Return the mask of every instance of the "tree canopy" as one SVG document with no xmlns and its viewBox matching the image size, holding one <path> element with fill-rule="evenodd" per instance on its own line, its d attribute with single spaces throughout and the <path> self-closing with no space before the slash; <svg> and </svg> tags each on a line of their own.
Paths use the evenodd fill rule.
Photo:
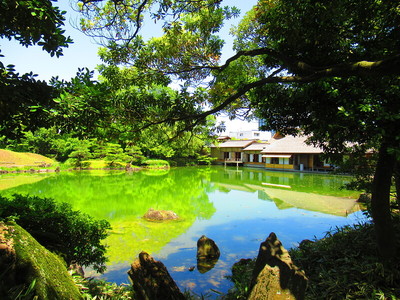
<svg viewBox="0 0 400 300">
<path fill-rule="evenodd" d="M 226 19 L 238 15 L 235 8 L 222 7 L 223 1 L 89 1 L 80 2 L 80 8 L 83 14 L 82 30 L 93 36 L 104 37 L 103 43 L 107 49 L 102 57 L 107 63 L 133 65 L 142 70 L 170 75 L 171 78 L 184 80 L 188 86 L 208 82 L 209 94 L 213 106 L 206 114 L 191 114 L 181 115 L 180 119 L 193 119 L 194 115 L 203 118 L 207 113 L 212 114 L 234 103 L 238 106 L 237 99 L 248 98 L 248 92 L 256 87 L 271 83 L 306 83 L 329 77 L 370 76 L 379 76 L 399 73 L 398 62 L 399 9 L 396 1 L 331 1 L 327 3 L 323 1 L 259 1 L 257 5 L 243 20 L 234 32 L 236 36 L 235 49 L 238 52 L 224 63 L 220 62 L 222 42 L 217 33 Z M 145 41 L 139 31 L 145 16 L 163 21 L 164 36 Z M 108 18 L 113 15 L 112 23 Z M 126 38 L 121 37 L 122 32 Z"/>
<path fill-rule="evenodd" d="M 66 12 L 59 10 L 59 8 L 53 6 L 52 1 L 48 0 L 39 1 L 35 0 L 22 1 L 14 0 L 5 0 L 0 2 L 0 38 L 15 39 L 22 45 L 28 47 L 36 44 L 40 46 L 52 56 L 58 56 L 62 55 L 62 48 L 67 46 L 72 42 L 71 38 L 64 35 L 65 31 L 63 29 L 65 18 L 64 16 Z"/>
</svg>

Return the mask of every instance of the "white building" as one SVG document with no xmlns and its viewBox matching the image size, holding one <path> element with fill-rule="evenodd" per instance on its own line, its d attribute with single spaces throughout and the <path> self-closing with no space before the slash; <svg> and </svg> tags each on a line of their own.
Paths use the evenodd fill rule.
<svg viewBox="0 0 400 300">
<path fill-rule="evenodd" d="M 250 130 L 246 131 L 241 131 L 231 132 L 229 133 L 229 137 L 242 140 L 244 139 L 249 140 L 255 140 L 268 141 L 272 136 L 271 132 L 262 131 L 258 130 Z"/>
</svg>

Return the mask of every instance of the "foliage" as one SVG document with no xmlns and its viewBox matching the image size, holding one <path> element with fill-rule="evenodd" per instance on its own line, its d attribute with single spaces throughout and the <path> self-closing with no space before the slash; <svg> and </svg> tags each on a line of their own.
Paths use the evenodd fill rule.
<svg viewBox="0 0 400 300">
<path fill-rule="evenodd" d="M 27 287 L 23 285 L 24 286 L 15 287 L 11 290 L 8 291 L 8 292 L 10 299 L 17 300 L 26 300 L 34 298 L 35 294 L 35 290 L 36 280 L 35 278 Z"/>
<path fill-rule="evenodd" d="M 54 99 L 55 104 L 54 108 L 50 111 L 50 115 L 54 123 L 58 128 L 61 133 L 68 133 L 80 138 L 92 138 L 97 136 L 99 129 L 107 127 L 110 122 L 112 110 L 110 106 L 109 91 L 107 86 L 98 82 L 93 79 L 94 71 L 91 71 L 86 68 L 79 68 L 75 77 L 68 81 L 60 80 L 56 77 L 51 79 L 50 84 L 60 92 L 59 98 Z"/>
<path fill-rule="evenodd" d="M 50 250 L 60 253 L 68 264 L 74 262 L 82 266 L 91 266 L 96 270 L 100 272 L 104 272 L 106 259 L 105 255 L 106 247 L 100 243 L 107 236 L 107 232 L 110 228 L 110 224 L 104 220 L 95 220 L 89 216 L 78 211 L 74 211 L 68 203 L 57 203 L 53 200 L 48 198 L 41 198 L 34 196 L 16 195 L 11 198 L 7 198 L 0 196 L 0 218 L 14 217 L 18 219 L 18 224 L 24 228 L 36 239 L 44 246 Z"/>
<path fill-rule="evenodd" d="M 238 14 L 238 9 L 231 10 L 226 7 L 222 8 L 220 1 L 211 0 L 203 1 L 172 1 L 156 0 L 143 3 L 135 1 L 127 0 L 115 2 L 113 1 L 90 1 L 78 1 L 78 8 L 82 14 L 81 24 L 81 30 L 86 34 L 95 37 L 102 37 L 102 42 L 111 44 L 115 47 L 120 46 L 118 50 L 121 54 L 127 52 L 131 52 L 134 45 L 140 45 L 142 40 L 138 33 L 144 22 L 145 18 L 149 18 L 156 22 L 163 22 L 163 29 L 172 33 L 179 30 L 180 21 L 175 17 L 193 13 L 199 13 L 197 18 L 193 18 L 189 28 L 186 28 L 188 32 L 193 31 L 193 35 L 198 36 L 200 32 L 205 35 L 211 35 L 221 26 L 222 16 L 231 17 Z M 184 45 L 180 45 L 179 50 L 183 50 Z M 190 49 L 189 42 L 185 49 Z M 131 48 L 123 49 L 128 44 Z"/>
<path fill-rule="evenodd" d="M 92 278 L 84 278 L 79 275 L 72 275 L 75 282 L 78 287 L 79 287 L 84 298 L 90 300 L 90 299 L 115 300 L 127 300 L 134 299 L 134 292 L 131 285 L 124 284 L 118 285 L 117 284 L 98 279 Z"/>
<path fill-rule="evenodd" d="M 150 159 L 143 161 L 143 165 L 147 166 L 149 168 L 169 168 L 169 165 L 168 161 L 162 160 L 153 159 Z"/>
<path fill-rule="evenodd" d="M 243 259 L 236 263 L 232 268 L 232 275 L 226 277 L 234 284 L 234 287 L 228 291 L 228 292 L 223 298 L 224 300 L 235 299 L 240 299 L 244 300 L 248 297 L 250 290 L 249 290 L 252 278 L 254 266 L 255 266 L 256 259 L 249 259 L 245 260 Z"/>
<path fill-rule="evenodd" d="M 15 39 L 22 45 L 27 47 L 36 44 L 40 46 L 52 56 L 56 55 L 58 58 L 62 53 L 62 48 L 73 42 L 70 37 L 64 37 L 65 30 L 62 29 L 65 19 L 65 11 L 60 11 L 58 7 L 52 6 L 52 2 L 47 0 L 43 1 L 30 0 L 26 1 L 18 0 L 5 0 L 0 2 L 0 38 Z"/>
<path fill-rule="evenodd" d="M 211 165 L 213 161 L 214 161 L 218 158 L 212 157 L 209 155 L 199 155 L 198 154 L 197 159 L 198 164 L 202 165 L 203 164 L 207 165 Z"/>
<path fill-rule="evenodd" d="M 21 75 L 15 71 L 15 66 L 11 65 L 5 66 L 0 60 L 0 136 L 3 135 L 12 140 L 19 139 L 21 130 L 35 130 L 40 127 L 46 125 L 48 120 L 47 113 L 51 106 L 51 100 L 54 90 L 43 81 L 36 80 L 35 76 L 32 72 Z M 48 0 L 43 1 L 31 0 L 26 1 L 18 0 L 5 0 L 0 2 L 0 38 L 13 39 L 17 40 L 21 45 L 26 46 L 38 45 L 52 56 L 61 56 L 64 48 L 73 41 L 64 35 L 65 31 L 63 29 L 65 12 L 60 10 L 56 7 L 52 6 L 52 2 Z"/>
<path fill-rule="evenodd" d="M 69 154 L 70 160 L 74 166 L 79 168 L 86 167 L 90 164 L 84 161 L 92 157 L 91 156 L 91 155 L 89 147 L 92 146 L 90 142 L 86 140 L 82 140 L 74 149 L 73 147 L 73 151 Z"/>
<path fill-rule="evenodd" d="M 129 159 L 129 155 L 125 154 L 123 149 L 120 144 L 108 143 L 107 142 L 105 150 L 106 154 L 105 159 L 108 163 L 109 166 L 112 167 L 116 166 L 120 163 L 117 162 L 127 162 Z"/>
<path fill-rule="evenodd" d="M 41 127 L 33 132 L 31 131 L 26 131 L 22 132 L 24 135 L 19 146 L 21 150 L 23 150 L 27 152 L 31 152 L 40 154 L 45 155 L 50 155 L 54 153 L 55 148 L 53 144 L 54 140 L 58 139 L 60 135 L 56 132 L 56 128 L 47 128 Z M 59 151 L 59 148 L 56 149 Z"/>
<path fill-rule="evenodd" d="M 143 160 L 145 159 L 142 152 L 138 146 L 132 145 L 130 146 L 126 146 L 125 148 L 125 152 L 129 158 L 129 163 L 132 164 L 137 165 L 141 165 Z"/>
<path fill-rule="evenodd" d="M 326 233 L 325 237 L 319 240 L 302 242 L 298 248 L 291 248 L 289 252 L 294 264 L 304 270 L 309 280 L 305 299 L 398 299 L 400 296 L 399 291 L 400 273 L 398 258 L 384 265 L 377 257 L 378 247 L 376 243 L 373 225 L 368 223 L 345 226 Z M 238 267 L 240 269 L 232 270 L 233 276 L 228 277 L 235 285 L 223 299 L 247 299 L 248 292 L 255 260 Z M 395 218 L 396 232 L 400 233 L 400 219 L 398 214 Z M 397 249 L 400 249 L 400 244 L 397 242 Z"/>
<path fill-rule="evenodd" d="M 33 72 L 21 75 L 15 71 L 14 66 L 10 65 L 5 68 L 0 61 L 0 135 L 14 140 L 22 137 L 22 131 L 27 130 L 35 130 L 47 124 L 48 120 L 47 110 L 52 107 L 52 97 L 54 93 L 53 89 L 47 85 L 44 81 L 37 81 Z"/>
<path fill-rule="evenodd" d="M 90 149 L 96 141 L 88 140 L 83 140 L 78 138 L 72 137 L 68 134 L 60 134 L 55 127 L 46 128 L 42 127 L 34 131 L 22 131 L 23 137 L 21 137 L 20 142 L 17 146 L 10 146 L 16 150 L 23 152 L 31 152 L 41 154 L 46 156 L 53 157 L 59 161 L 63 162 L 68 159 L 73 151 L 83 147 Z"/>
<path fill-rule="evenodd" d="M 301 244 L 299 248 L 291 250 L 290 254 L 295 264 L 304 270 L 309 280 L 309 284 L 307 292 L 307 299 L 321 298 L 326 299 L 396 299 L 400 297 L 399 290 L 400 275 L 398 258 L 384 265 L 377 258 L 378 247 L 374 235 L 374 227 L 370 224 L 358 224 L 353 227 L 347 226 L 328 232 L 324 238 L 320 240 Z M 397 235 L 399 232 L 399 216 L 395 220 Z M 396 249 L 400 248 L 399 242 Z"/>
</svg>

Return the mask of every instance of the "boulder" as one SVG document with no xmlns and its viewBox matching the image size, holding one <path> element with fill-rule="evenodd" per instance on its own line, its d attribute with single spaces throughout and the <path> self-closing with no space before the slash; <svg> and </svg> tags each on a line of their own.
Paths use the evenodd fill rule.
<svg viewBox="0 0 400 300">
<path fill-rule="evenodd" d="M 218 247 L 215 242 L 211 239 L 204 235 L 202 236 L 201 236 L 197 242 L 197 267 L 200 273 L 205 273 L 213 268 L 217 262 L 220 256 L 220 252 Z"/>
<path fill-rule="evenodd" d="M 362 193 L 359 195 L 359 199 L 358 197 L 357 202 L 362 203 L 370 203 L 371 201 L 371 194 L 367 193 Z"/>
<path fill-rule="evenodd" d="M 0 299 L 17 299 L 18 294 L 27 293 L 28 289 L 31 288 L 28 298 L 43 299 L 41 300 L 52 299 L 82 299 L 82 295 L 71 277 L 68 273 L 65 263 L 60 258 L 43 247 L 27 232 L 15 223 L 11 222 L 4 223 L 0 221 L 0 269 L 2 273 L 0 277 Z"/>
<path fill-rule="evenodd" d="M 295 299 L 299 300 L 304 299 L 308 279 L 306 277 L 303 271 L 299 270 L 293 263 L 288 252 L 273 232 L 269 236 L 260 246 L 259 253 L 254 267 L 251 285 L 251 291 L 248 299 L 250 300 L 261 299 L 265 300 L 280 299 Z"/>
<path fill-rule="evenodd" d="M 135 299 L 142 300 L 185 300 L 184 296 L 180 291 L 178 287 L 171 277 L 168 271 L 162 262 L 157 261 L 146 252 L 141 252 L 138 259 L 132 263 L 131 268 L 128 272 L 136 297 Z"/>
<path fill-rule="evenodd" d="M 179 217 L 176 213 L 172 211 L 162 210 L 155 210 L 152 208 L 150 208 L 145 214 L 143 217 L 144 218 L 151 221 L 158 221 L 171 220 L 175 220 L 179 219 Z"/>
</svg>

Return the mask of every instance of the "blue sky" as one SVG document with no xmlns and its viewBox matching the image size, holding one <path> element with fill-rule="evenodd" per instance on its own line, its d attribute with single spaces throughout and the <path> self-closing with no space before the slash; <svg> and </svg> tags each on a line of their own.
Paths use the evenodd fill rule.
<svg viewBox="0 0 400 300">
<path fill-rule="evenodd" d="M 67 12 L 65 25 L 66 35 L 71 36 L 74 41 L 68 48 L 64 49 L 64 55 L 58 58 L 52 57 L 38 46 L 32 46 L 27 48 L 14 41 L 9 41 L 6 39 L 0 39 L 0 46 L 1 52 L 4 56 L 1 60 L 5 65 L 12 64 L 16 66 L 16 71 L 21 74 L 32 71 L 33 73 L 38 74 L 38 79 L 44 80 L 48 80 L 53 76 L 57 76 L 61 79 L 69 80 L 70 78 L 74 77 L 78 69 L 84 67 L 94 70 L 101 62 L 97 55 L 99 45 L 93 40 L 74 28 L 71 24 L 76 24 L 79 19 L 79 15 L 71 9 L 69 1 L 63 0 L 54 4 Z M 223 60 L 225 60 L 234 54 L 232 50 L 232 38 L 229 34 L 229 29 L 232 24 L 237 24 L 241 18 L 237 18 L 229 21 L 220 34 L 226 42 L 223 52 Z M 257 0 L 224 0 L 222 5 L 237 6 L 241 11 L 242 15 L 251 9 L 257 2 Z M 255 129 L 253 125 L 236 121 L 230 124 L 228 129 L 233 131 Z M 154 33 L 154 26 L 146 27 L 146 23 L 142 34 L 149 37 Z"/>
</svg>

